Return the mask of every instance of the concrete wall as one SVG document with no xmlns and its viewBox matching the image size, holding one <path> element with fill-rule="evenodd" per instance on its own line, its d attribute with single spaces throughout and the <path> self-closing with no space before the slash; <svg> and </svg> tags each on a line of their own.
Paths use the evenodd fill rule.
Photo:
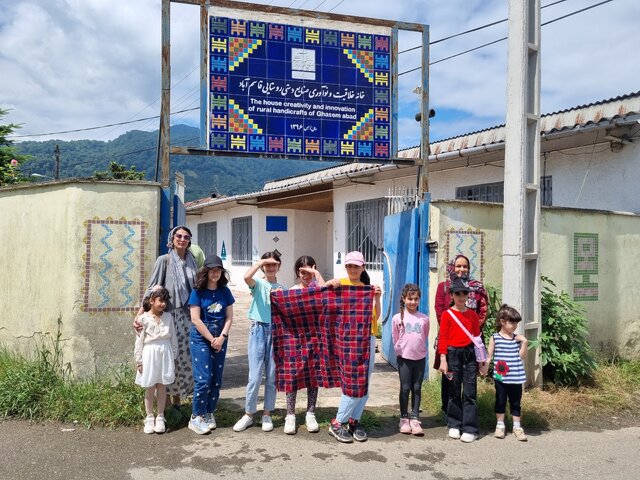
<svg viewBox="0 0 640 480">
<path fill-rule="evenodd" d="M 44 334 L 56 335 L 58 317 L 62 323 L 62 333 L 65 361 L 70 362 L 75 373 L 85 375 L 132 358 L 134 338 L 131 323 L 157 255 L 157 229 L 161 190 L 157 184 L 137 183 L 64 181 L 55 183 L 27 186 L 0 190 L 0 241 L 5 247 L 1 262 L 0 290 L 2 294 L 0 318 L 0 341 L 20 349 L 32 346 L 34 338 L 40 340 Z"/>
<path fill-rule="evenodd" d="M 556 283 L 558 289 L 565 291 L 586 308 L 591 343 L 594 348 L 609 353 L 616 353 L 626 357 L 640 358 L 640 314 L 635 307 L 635 296 L 624 294 L 630 273 L 640 268 L 640 258 L 630 252 L 640 252 L 640 215 L 548 207 L 542 209 L 541 224 L 541 273 Z M 439 270 L 430 273 L 430 305 L 434 305 L 435 285 L 444 279 L 446 260 L 461 251 L 471 259 L 473 276 L 486 284 L 499 287 L 502 282 L 502 205 L 471 202 L 437 201 L 432 203 L 432 237 L 438 239 Z M 432 306 L 431 317 L 436 318 Z"/>
</svg>

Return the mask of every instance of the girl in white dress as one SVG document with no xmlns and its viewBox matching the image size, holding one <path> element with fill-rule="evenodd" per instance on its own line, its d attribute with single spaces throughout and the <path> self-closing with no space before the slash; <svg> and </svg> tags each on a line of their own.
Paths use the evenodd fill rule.
<svg viewBox="0 0 640 480">
<path fill-rule="evenodd" d="M 175 360 L 178 348 L 176 332 L 172 316 L 164 312 L 169 298 L 169 290 L 157 285 L 143 303 L 144 312 L 138 319 L 143 328 L 137 335 L 135 345 L 135 358 L 137 370 L 135 383 L 146 389 L 144 402 L 146 413 L 146 417 L 144 421 L 144 433 L 164 433 L 165 427 L 164 411 L 166 400 L 166 386 L 172 384 L 175 378 Z M 154 417 L 153 405 L 155 396 L 157 407 L 157 417 Z"/>
</svg>

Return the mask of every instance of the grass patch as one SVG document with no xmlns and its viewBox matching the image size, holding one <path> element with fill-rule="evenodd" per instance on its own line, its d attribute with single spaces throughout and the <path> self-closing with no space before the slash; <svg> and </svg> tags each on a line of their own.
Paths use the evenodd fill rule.
<svg viewBox="0 0 640 480">
<path fill-rule="evenodd" d="M 640 415 L 640 406 L 637 401 L 640 394 L 640 361 L 610 361 L 600 360 L 591 384 L 578 387 L 560 387 L 552 385 L 546 385 L 542 388 L 525 389 L 522 401 L 522 421 L 524 427 L 537 429 L 560 428 L 583 422 L 595 423 L 615 417 L 621 418 Z M 494 403 L 495 399 L 495 389 L 492 381 L 488 379 L 478 379 L 478 388 L 479 424 L 482 429 L 492 429 L 495 425 Z M 440 380 L 424 383 L 422 403 L 424 414 L 438 419 L 442 418 L 440 410 Z M 507 422 L 511 422 L 511 416 L 507 413 Z"/>
</svg>

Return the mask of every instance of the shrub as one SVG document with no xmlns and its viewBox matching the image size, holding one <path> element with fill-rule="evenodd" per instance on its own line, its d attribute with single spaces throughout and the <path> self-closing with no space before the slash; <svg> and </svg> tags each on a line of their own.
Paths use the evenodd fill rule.
<svg viewBox="0 0 640 480">
<path fill-rule="evenodd" d="M 530 348 L 541 348 L 541 359 L 543 370 L 543 378 L 547 381 L 561 385 L 576 385 L 593 379 L 593 371 L 597 368 L 591 348 L 587 340 L 587 324 L 584 307 L 571 299 L 567 293 L 563 291 L 557 293 L 550 287 L 557 287 L 549 278 L 542 276 L 541 308 L 542 312 L 542 332 L 539 338 L 530 341 Z"/>
</svg>

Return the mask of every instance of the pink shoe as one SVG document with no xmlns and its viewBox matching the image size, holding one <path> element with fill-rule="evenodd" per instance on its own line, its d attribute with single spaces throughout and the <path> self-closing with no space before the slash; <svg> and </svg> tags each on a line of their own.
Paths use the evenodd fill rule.
<svg viewBox="0 0 640 480">
<path fill-rule="evenodd" d="M 410 426 L 411 432 L 413 435 L 420 436 L 425 435 L 421 426 L 421 422 L 417 419 L 411 419 L 410 422 Z"/>
<path fill-rule="evenodd" d="M 400 421 L 399 425 L 400 433 L 407 434 L 411 434 L 412 430 L 409 419 L 407 418 L 401 418 Z"/>
</svg>

